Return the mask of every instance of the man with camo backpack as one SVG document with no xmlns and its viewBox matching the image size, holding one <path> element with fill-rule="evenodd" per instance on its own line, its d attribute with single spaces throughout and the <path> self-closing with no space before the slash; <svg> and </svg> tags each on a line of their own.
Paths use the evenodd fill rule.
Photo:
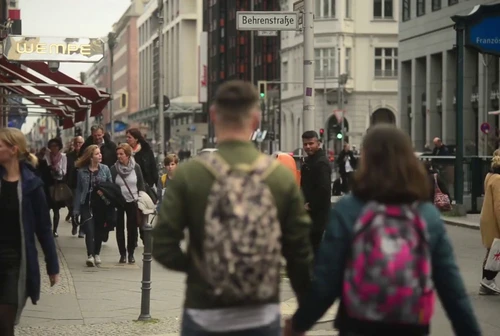
<svg viewBox="0 0 500 336">
<path fill-rule="evenodd" d="M 313 256 L 309 238 L 311 221 L 303 206 L 304 202 L 293 175 L 285 166 L 258 151 L 249 139 L 260 122 L 259 96 L 253 84 L 241 81 L 228 81 L 220 86 L 210 111 L 218 142 L 218 152 L 203 154 L 179 167 L 165 194 L 154 233 L 153 255 L 158 262 L 170 269 L 187 273 L 187 283 L 185 307 L 182 325 L 182 335 L 226 334 L 237 335 L 280 335 L 280 309 L 279 290 L 281 257 L 286 259 L 288 276 L 299 301 L 310 285 L 311 269 Z M 188 253 L 183 252 L 180 247 L 186 227 L 189 232 Z"/>
</svg>

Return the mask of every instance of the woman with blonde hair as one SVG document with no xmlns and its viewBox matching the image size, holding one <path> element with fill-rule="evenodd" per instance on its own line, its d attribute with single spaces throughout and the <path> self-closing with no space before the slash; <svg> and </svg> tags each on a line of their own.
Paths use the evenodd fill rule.
<svg viewBox="0 0 500 336">
<path fill-rule="evenodd" d="M 75 162 L 75 166 L 78 168 L 77 183 L 74 199 L 73 215 L 77 223 L 82 226 L 82 230 L 85 235 L 85 239 L 87 251 L 87 257 L 86 264 L 90 267 L 99 266 L 101 263 L 100 253 L 103 241 L 106 235 L 105 222 L 106 224 L 107 205 L 103 198 L 103 193 L 99 189 L 99 185 L 104 182 L 112 182 L 110 170 L 106 165 L 101 164 L 102 155 L 98 145 L 90 145 L 85 150 L 82 156 Z"/>
<path fill-rule="evenodd" d="M 500 150 L 496 150 L 492 159 L 490 172 L 486 176 L 484 182 L 484 198 L 480 218 L 480 229 L 483 245 L 486 249 L 486 255 L 483 263 L 482 278 L 480 285 L 480 294 L 500 294 L 500 288 L 496 285 L 495 278 L 498 273 L 484 269 L 487 257 L 493 242 L 495 238 L 500 238 Z"/>
<path fill-rule="evenodd" d="M 118 160 L 111 168 L 111 174 L 113 182 L 117 184 L 120 188 L 121 192 L 124 197 L 126 202 L 124 208 L 118 208 L 116 226 L 116 237 L 120 255 L 119 263 L 125 263 L 127 259 L 128 252 L 128 263 L 132 264 L 135 263 L 134 252 L 137 244 L 138 236 L 138 228 L 142 223 L 138 223 L 138 209 L 137 202 L 140 191 L 145 191 L 145 183 L 141 169 L 132 156 L 132 149 L 130 145 L 123 143 L 117 147 L 116 152 Z M 125 244 L 125 225 L 127 229 L 127 244 Z M 125 223 L 125 213 L 127 218 Z"/>
<path fill-rule="evenodd" d="M 2 216 L 2 233 L 0 237 L 0 336 L 14 336 L 14 326 L 18 321 L 27 298 L 31 298 L 32 303 L 36 304 L 40 297 L 40 271 L 35 240 L 36 235 L 45 255 L 51 286 L 55 285 L 58 281 L 59 267 L 58 258 L 52 231 L 50 215 L 42 180 L 34 174 L 38 160 L 34 155 L 29 153 L 25 137 L 20 130 L 12 128 L 0 128 L 0 212 Z"/>
</svg>

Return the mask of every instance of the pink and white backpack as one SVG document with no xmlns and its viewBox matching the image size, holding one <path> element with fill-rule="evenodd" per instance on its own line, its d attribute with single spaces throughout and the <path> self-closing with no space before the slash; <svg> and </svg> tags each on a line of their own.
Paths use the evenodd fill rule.
<svg viewBox="0 0 500 336">
<path fill-rule="evenodd" d="M 429 324 L 434 311 L 435 296 L 432 279 L 429 240 L 425 222 L 418 213 L 415 205 L 391 206 L 370 201 L 365 207 L 355 225 L 354 237 L 344 275 L 342 302 L 349 317 L 365 321 L 424 326 Z"/>
</svg>

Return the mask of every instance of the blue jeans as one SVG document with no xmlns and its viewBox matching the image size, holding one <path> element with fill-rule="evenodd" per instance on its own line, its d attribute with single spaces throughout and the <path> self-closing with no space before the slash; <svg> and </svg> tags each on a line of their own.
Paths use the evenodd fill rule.
<svg viewBox="0 0 500 336">
<path fill-rule="evenodd" d="M 252 329 L 240 330 L 236 331 L 224 332 L 213 332 L 207 331 L 197 324 L 193 320 L 185 311 L 183 315 L 181 330 L 181 336 L 249 336 L 281 336 L 281 322 L 279 317 L 275 321 L 268 325 Z M 227 321 L 228 325 L 232 322 L 231 321 Z"/>
</svg>

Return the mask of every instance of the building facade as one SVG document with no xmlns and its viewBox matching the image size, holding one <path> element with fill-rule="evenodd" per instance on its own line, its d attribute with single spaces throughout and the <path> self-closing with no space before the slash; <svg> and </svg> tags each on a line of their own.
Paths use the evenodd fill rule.
<svg viewBox="0 0 500 336">
<path fill-rule="evenodd" d="M 214 95 L 218 85 L 227 80 L 240 79 L 251 81 L 256 85 L 260 80 L 279 81 L 281 76 L 280 71 L 280 37 L 258 37 L 257 32 L 241 31 L 236 30 L 236 11 L 250 11 L 253 2 L 255 11 L 280 11 L 280 0 L 259 1 L 243 0 L 223 1 L 203 0 L 203 11 L 204 31 L 208 32 L 208 72 L 207 76 L 209 101 Z M 268 85 L 267 90 L 269 96 L 264 109 L 262 124 L 261 128 L 277 134 L 279 130 L 279 116 L 276 109 L 271 108 L 279 99 L 279 85 Z M 251 36 L 254 32 L 253 45 Z"/>
<path fill-rule="evenodd" d="M 469 14 L 475 5 L 498 3 L 498 1 L 484 0 L 445 0 L 439 1 L 401 0 L 402 15 L 399 33 L 399 59 L 400 65 L 399 98 L 400 124 L 411 134 L 416 150 L 421 150 L 427 145 L 432 145 L 433 137 L 441 137 L 446 144 L 453 146 L 456 142 L 456 47 L 456 33 L 450 16 Z M 464 142 L 466 155 L 491 155 L 492 151 L 498 147 L 499 123 L 498 116 L 488 115 L 488 111 L 495 111 L 499 109 L 499 82 L 500 70 L 498 57 L 482 55 L 471 49 L 465 47 L 464 56 L 464 94 L 463 99 L 464 121 Z M 481 134 L 480 125 L 487 121 L 493 130 L 488 134 Z"/>
<path fill-rule="evenodd" d="M 314 11 L 315 121 L 316 130 L 325 129 L 325 144 L 327 148 L 339 151 L 341 142 L 336 138 L 337 130 L 342 124 L 341 106 L 343 106 L 345 140 L 352 144 L 359 145 L 367 128 L 373 123 L 382 122 L 398 123 L 399 114 L 397 110 L 398 38 L 399 4 L 397 0 L 367 0 L 363 1 L 343 0 L 314 0 Z M 301 147 L 301 135 L 303 130 L 303 33 L 299 32 L 281 32 L 281 145 L 282 150 L 291 151 Z M 340 104 L 338 78 L 344 73 L 348 77 L 343 92 L 343 104 Z M 293 11 L 293 0 L 282 1 L 282 10 Z"/>
<path fill-rule="evenodd" d="M 138 52 L 139 46 L 139 40 L 137 26 L 137 21 L 144 9 L 144 0 L 132 0 L 130 6 L 118 21 L 113 27 L 113 31 L 116 37 L 116 41 L 113 56 L 113 63 L 111 71 L 112 75 L 113 99 L 113 116 L 115 120 L 120 120 L 127 123 L 129 114 L 139 111 L 139 85 L 138 81 L 139 75 L 139 56 Z"/>
<path fill-rule="evenodd" d="M 159 35 L 158 5 L 157 1 L 149 1 L 137 22 L 139 41 L 139 111 L 134 115 L 133 119 L 147 125 L 154 131 L 149 135 L 153 142 L 159 139 L 158 126 L 158 118 L 159 110 L 157 106 L 159 94 L 160 72 L 160 51 L 163 57 L 163 75 L 161 79 L 163 83 L 163 94 L 165 102 L 169 102 L 170 106 L 164 112 L 166 150 L 171 151 L 187 150 L 194 151 L 201 149 L 203 145 L 203 139 L 207 132 L 206 116 L 202 114 L 202 106 L 199 102 L 198 92 L 199 70 L 198 72 L 200 38 L 202 30 L 202 0 L 166 0 L 163 5 L 163 13 L 164 23 L 161 36 L 163 48 L 160 50 Z"/>
<path fill-rule="evenodd" d="M 96 86 L 106 92 L 111 92 L 110 81 L 111 78 L 110 73 L 110 53 L 106 51 L 103 59 L 99 62 L 94 64 L 83 74 L 81 79 L 82 83 Z M 110 121 L 109 104 L 102 112 L 100 116 L 94 121 L 107 124 L 111 122 Z M 104 42 L 107 43 L 107 38 L 103 38 Z M 80 124 L 76 127 L 82 127 L 83 123 Z"/>
</svg>

